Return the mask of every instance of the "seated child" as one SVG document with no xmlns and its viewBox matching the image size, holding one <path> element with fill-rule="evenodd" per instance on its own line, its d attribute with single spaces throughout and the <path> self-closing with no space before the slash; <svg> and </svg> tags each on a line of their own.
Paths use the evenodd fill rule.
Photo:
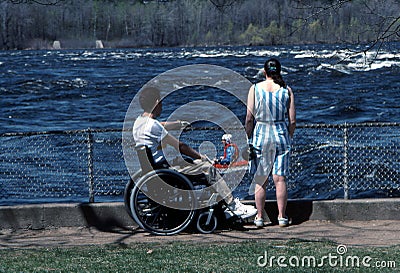
<svg viewBox="0 0 400 273">
<path fill-rule="evenodd" d="M 231 142 L 232 135 L 230 134 L 224 134 L 221 139 L 221 140 L 224 145 L 224 155 L 217 160 L 216 161 L 215 163 L 223 165 L 228 165 L 234 162 L 238 157 L 238 150 L 237 145 Z"/>
</svg>

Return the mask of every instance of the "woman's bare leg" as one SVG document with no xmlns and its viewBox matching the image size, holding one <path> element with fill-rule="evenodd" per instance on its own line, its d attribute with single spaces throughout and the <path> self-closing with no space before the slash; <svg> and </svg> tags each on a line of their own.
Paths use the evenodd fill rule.
<svg viewBox="0 0 400 273">
<path fill-rule="evenodd" d="M 263 180 L 265 181 L 258 181 L 262 183 L 256 183 L 255 188 L 255 202 L 257 210 L 257 218 L 262 218 L 266 200 L 266 187 L 267 181 Z"/>
<path fill-rule="evenodd" d="M 288 196 L 286 183 L 285 178 L 284 176 L 274 175 L 273 174 L 273 178 L 276 190 L 276 195 L 278 210 L 278 218 L 281 218 L 286 217 L 286 209 Z"/>
</svg>

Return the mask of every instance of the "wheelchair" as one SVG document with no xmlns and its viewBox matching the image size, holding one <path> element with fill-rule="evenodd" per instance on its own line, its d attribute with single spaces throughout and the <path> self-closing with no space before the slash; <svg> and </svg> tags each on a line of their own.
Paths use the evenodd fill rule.
<svg viewBox="0 0 400 273">
<path fill-rule="evenodd" d="M 124 198 L 125 207 L 129 215 L 140 227 L 149 232 L 156 235 L 171 235 L 179 233 L 190 227 L 194 227 L 200 232 L 206 234 L 214 232 L 218 225 L 219 219 L 223 219 L 225 224 L 243 224 L 243 220 L 239 217 L 235 215 L 226 219 L 224 211 L 227 207 L 225 200 L 217 202 L 218 194 L 213 191 L 208 185 L 208 181 L 204 174 L 200 175 L 185 175 L 169 168 L 165 165 L 159 165 L 155 164 L 150 150 L 145 144 L 135 147 L 138 156 L 141 169 L 135 173 L 125 187 Z M 194 189 L 204 189 L 199 197 L 198 191 Z"/>
</svg>

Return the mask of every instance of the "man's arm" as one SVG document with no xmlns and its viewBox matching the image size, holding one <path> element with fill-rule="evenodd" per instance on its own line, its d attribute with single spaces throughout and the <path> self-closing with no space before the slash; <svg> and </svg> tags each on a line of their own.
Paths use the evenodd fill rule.
<svg viewBox="0 0 400 273">
<path fill-rule="evenodd" d="M 182 154 L 183 154 L 190 157 L 194 159 L 201 159 L 201 155 L 196 151 L 186 144 L 180 141 L 170 134 L 168 134 L 163 138 L 162 143 L 163 144 L 165 143 L 172 146 L 173 147 Z"/>
<path fill-rule="evenodd" d="M 182 127 L 181 125 L 181 121 L 178 120 L 176 121 L 160 122 L 160 123 L 167 131 L 170 130 L 177 130 L 181 128 Z"/>
<path fill-rule="evenodd" d="M 167 131 L 170 130 L 177 130 L 182 129 L 186 127 L 190 126 L 190 123 L 186 121 L 176 120 L 178 121 L 174 121 L 160 122 L 160 123 Z"/>
</svg>

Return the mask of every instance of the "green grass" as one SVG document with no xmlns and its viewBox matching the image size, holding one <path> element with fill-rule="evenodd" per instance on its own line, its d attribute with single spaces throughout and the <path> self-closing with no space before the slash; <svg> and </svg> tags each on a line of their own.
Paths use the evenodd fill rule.
<svg viewBox="0 0 400 273">
<path fill-rule="evenodd" d="M 242 273 L 253 272 L 391 272 L 400 271 L 400 246 L 385 248 L 362 248 L 348 247 L 347 252 L 341 256 L 337 252 L 337 244 L 325 241 L 321 242 L 290 240 L 283 241 L 257 241 L 234 243 L 215 244 L 183 243 L 179 242 L 166 244 L 144 243 L 139 244 L 53 248 L 25 249 L 14 249 L 0 250 L 0 272 L 137 272 L 238 272 Z M 300 260 L 306 256 L 314 256 L 317 263 L 321 263 L 322 256 L 326 256 L 322 267 L 306 265 L 302 266 Z M 353 257 L 357 256 L 361 262 L 359 267 L 353 266 L 350 259 L 346 268 L 345 260 L 349 256 Z M 367 256 L 371 256 L 370 264 L 371 268 L 366 267 L 361 264 L 362 259 Z M 266 253 L 268 262 L 273 255 L 272 265 L 260 266 L 256 261 L 264 262 Z M 279 267 L 277 256 L 283 256 L 287 260 L 280 260 L 288 267 Z M 381 265 L 384 261 L 389 268 L 376 268 L 375 264 L 378 260 Z M 289 260 L 294 263 L 298 257 L 300 266 L 290 266 Z M 393 260 L 396 264 L 388 264 Z M 343 260 L 340 265 L 340 256 Z M 329 260 L 329 254 L 331 258 L 331 264 Z M 335 260 L 337 264 L 333 267 Z"/>
</svg>

